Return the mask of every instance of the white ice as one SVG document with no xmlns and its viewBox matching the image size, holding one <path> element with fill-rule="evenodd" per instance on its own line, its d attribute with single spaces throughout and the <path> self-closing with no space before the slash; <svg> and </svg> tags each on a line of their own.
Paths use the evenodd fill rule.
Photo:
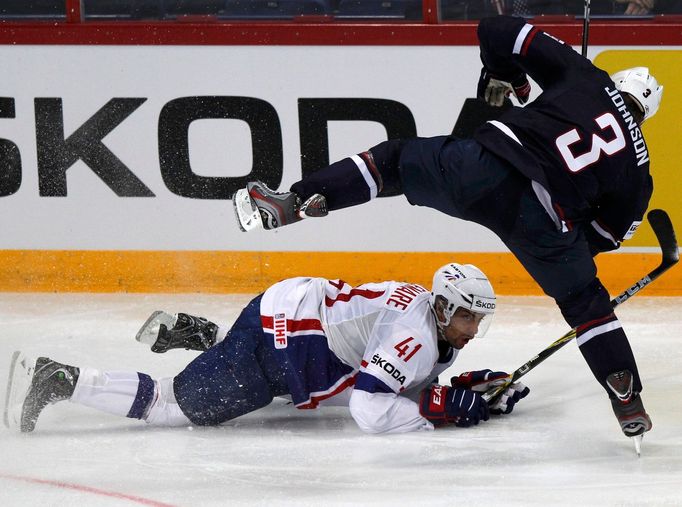
<svg viewBox="0 0 682 507">
<path fill-rule="evenodd" d="M 533 391 L 510 416 L 498 417 L 471 429 L 452 428 L 392 436 L 365 435 L 357 428 L 346 409 L 339 408 L 300 412 L 279 399 L 267 408 L 214 428 L 154 428 L 132 419 L 118 418 L 67 402 L 46 407 L 31 435 L 0 429 L 0 506 L 226 505 L 301 506 L 372 505 L 476 506 L 481 505 L 560 505 L 601 506 L 682 505 L 682 397 L 681 298 L 649 298 L 640 293 L 617 311 L 628 333 L 645 387 L 643 399 L 655 426 L 643 441 L 641 458 L 636 458 L 633 443 L 622 435 L 605 394 L 592 377 L 575 343 L 570 343 L 522 379 Z M 250 297 L 243 295 L 144 295 L 0 294 L 0 396 L 4 395 L 11 354 L 16 349 L 79 366 L 143 371 L 154 376 L 173 376 L 197 353 L 177 350 L 158 356 L 133 339 L 138 328 L 152 310 L 185 311 L 230 324 Z M 491 329 L 485 339 L 472 341 L 446 376 L 471 369 L 513 370 L 567 331 L 560 314 L 549 299 L 538 297 L 502 297 Z"/>
</svg>

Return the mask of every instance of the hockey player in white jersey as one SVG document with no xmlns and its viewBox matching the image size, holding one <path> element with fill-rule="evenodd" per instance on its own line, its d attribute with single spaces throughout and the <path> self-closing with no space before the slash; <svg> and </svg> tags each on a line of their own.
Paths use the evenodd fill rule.
<svg viewBox="0 0 682 507">
<path fill-rule="evenodd" d="M 346 405 L 363 432 L 382 433 L 428 430 L 447 424 L 467 427 L 488 419 L 490 414 L 507 414 L 530 390 L 519 383 L 512 384 L 490 407 L 481 394 L 508 379 L 508 373 L 481 370 L 452 377 L 450 387 L 436 384 L 437 377 L 453 364 L 459 353 L 473 339 L 485 335 L 495 310 L 495 295 L 487 278 L 476 266 L 450 263 L 435 273 L 431 292 L 416 284 L 395 282 L 369 283 L 354 287 L 342 281 L 319 278 L 293 278 L 277 283 L 249 303 L 230 329 L 198 317 L 155 311 L 138 332 L 137 339 L 161 353 L 176 347 L 202 351 L 182 372 L 172 378 L 153 379 L 144 373 L 124 371 L 100 371 L 93 368 L 69 366 L 44 357 L 33 360 L 16 351 L 12 361 L 4 418 L 6 426 L 32 432 L 41 412 L 48 404 L 66 400 L 114 414 L 165 426 L 216 425 L 268 405 L 276 396 L 289 396 L 296 408 L 309 409 L 325 405 Z"/>
</svg>

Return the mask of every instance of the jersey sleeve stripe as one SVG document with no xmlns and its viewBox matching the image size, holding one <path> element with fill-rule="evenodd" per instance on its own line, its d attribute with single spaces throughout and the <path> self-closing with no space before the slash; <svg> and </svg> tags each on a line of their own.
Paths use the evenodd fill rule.
<svg viewBox="0 0 682 507">
<path fill-rule="evenodd" d="M 370 374 L 365 372 L 359 372 L 357 376 L 354 389 L 364 391 L 372 394 L 377 393 L 395 394 L 395 392 L 387 385 L 382 381 Z"/>
<path fill-rule="evenodd" d="M 529 24 L 525 24 L 520 31 L 516 39 L 513 47 L 512 54 L 525 54 L 525 50 L 527 49 L 526 40 L 529 35 L 534 27 Z M 521 52 L 524 51 L 524 53 Z"/>
<path fill-rule="evenodd" d="M 522 144 L 518 138 L 510 128 L 506 125 L 496 120 L 491 120 L 488 122 L 500 130 L 506 135 L 512 139 L 521 146 Z"/>
<path fill-rule="evenodd" d="M 525 56 L 531 43 L 535 37 L 539 32 L 539 28 L 534 27 L 533 28 L 526 38 L 523 44 L 520 54 L 521 56 Z"/>
<path fill-rule="evenodd" d="M 287 319 L 287 332 L 292 333 L 304 331 L 323 331 L 323 329 L 321 321 L 317 319 L 301 319 L 299 320 Z M 261 315 L 261 323 L 264 330 L 269 331 L 274 331 L 274 318 L 271 316 Z"/>
<path fill-rule="evenodd" d="M 357 373 L 344 375 L 333 385 L 328 390 L 310 393 L 309 399 L 303 402 L 296 404 L 295 407 L 299 409 L 313 409 L 317 408 L 320 402 L 336 395 L 355 384 L 356 377 Z"/>
<path fill-rule="evenodd" d="M 618 242 L 612 234 L 603 227 L 595 220 L 591 221 L 591 225 L 596 231 L 598 233 L 603 237 L 609 240 L 616 246 L 618 246 Z"/>
</svg>

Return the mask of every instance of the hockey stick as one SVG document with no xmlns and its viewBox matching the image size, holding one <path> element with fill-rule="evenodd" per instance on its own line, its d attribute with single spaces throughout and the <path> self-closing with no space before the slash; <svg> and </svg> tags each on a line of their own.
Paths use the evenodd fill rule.
<svg viewBox="0 0 682 507">
<path fill-rule="evenodd" d="M 642 289 L 659 277 L 679 261 L 679 252 L 674 230 L 668 214 L 664 210 L 654 209 L 648 213 L 647 218 L 655 234 L 661 249 L 662 257 L 661 264 L 630 287 L 611 300 L 611 306 L 615 308 L 635 295 Z M 556 352 L 570 341 L 576 337 L 576 329 L 574 328 L 515 370 L 509 381 L 484 393 L 483 397 L 487 402 L 492 402 L 506 390 L 509 385 L 515 382 Z"/>
<path fill-rule="evenodd" d="M 585 0 L 584 5 L 583 33 L 582 36 L 582 49 L 581 53 L 583 57 L 587 58 L 588 39 L 589 35 L 590 11 L 590 0 Z"/>
</svg>

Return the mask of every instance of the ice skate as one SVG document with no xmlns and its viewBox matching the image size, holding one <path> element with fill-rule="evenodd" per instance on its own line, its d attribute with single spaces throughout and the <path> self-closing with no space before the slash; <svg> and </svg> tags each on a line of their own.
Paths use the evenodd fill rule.
<svg viewBox="0 0 682 507">
<path fill-rule="evenodd" d="M 170 349 L 181 348 L 188 350 L 205 351 L 215 344 L 218 330 L 217 325 L 203 318 L 181 313 L 174 315 L 161 311 L 155 311 L 146 321 L 136 335 L 136 340 L 151 346 L 152 352 L 163 353 Z"/>
<path fill-rule="evenodd" d="M 633 392 L 633 378 L 632 373 L 628 370 L 623 370 L 609 375 L 606 380 L 609 387 L 616 397 L 612 399 L 612 407 L 624 434 L 632 438 L 635 446 L 635 450 L 638 456 L 641 454 L 641 443 L 645 432 L 649 431 L 652 427 L 652 422 L 645 410 L 639 393 Z"/>
<path fill-rule="evenodd" d="M 328 213 L 325 197 L 319 194 L 315 194 L 302 203 L 299 197 L 293 192 L 274 192 L 261 182 L 248 182 L 245 189 L 238 190 L 233 197 L 233 204 L 239 225 L 242 231 L 247 231 L 257 228 L 262 228 L 269 230 L 300 221 L 304 218 L 313 217 L 325 217 Z"/>
<path fill-rule="evenodd" d="M 38 418 L 42 411 L 47 405 L 71 398 L 80 372 L 77 367 L 62 364 L 45 357 L 41 357 L 36 360 L 31 359 L 19 352 L 15 352 L 12 358 L 8 383 L 4 415 L 4 423 L 9 428 L 19 428 L 21 432 L 30 432 L 34 430 Z"/>
<path fill-rule="evenodd" d="M 624 434 L 629 437 L 638 436 L 651 429 L 652 423 L 648 415 L 645 410 L 639 393 L 633 392 L 633 378 L 632 374 L 628 369 L 608 375 L 606 382 L 609 387 L 616 396 L 612 401 L 612 407 Z"/>
</svg>

